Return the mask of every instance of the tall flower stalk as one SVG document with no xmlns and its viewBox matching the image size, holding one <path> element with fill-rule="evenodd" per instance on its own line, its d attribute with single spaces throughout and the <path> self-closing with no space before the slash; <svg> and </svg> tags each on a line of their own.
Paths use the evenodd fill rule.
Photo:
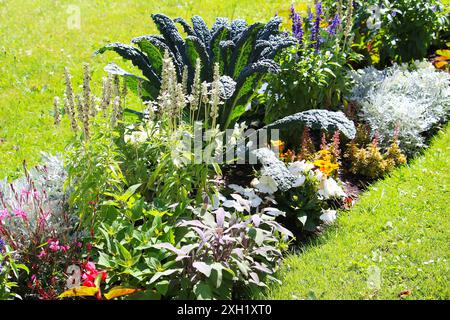
<svg viewBox="0 0 450 320">
<path fill-rule="evenodd" d="M 311 32 L 311 39 L 313 47 L 316 51 L 319 51 L 322 39 L 321 40 L 320 31 L 320 26 L 322 19 L 323 11 L 321 2 L 317 2 L 315 6 L 315 17 L 313 26 Z"/>
<path fill-rule="evenodd" d="M 292 32 L 294 37 L 298 40 L 299 44 L 303 44 L 303 35 L 304 37 L 303 22 L 301 16 L 298 12 L 295 11 L 295 7 L 293 4 L 290 9 L 291 11 L 290 17 L 292 21 Z"/>
</svg>

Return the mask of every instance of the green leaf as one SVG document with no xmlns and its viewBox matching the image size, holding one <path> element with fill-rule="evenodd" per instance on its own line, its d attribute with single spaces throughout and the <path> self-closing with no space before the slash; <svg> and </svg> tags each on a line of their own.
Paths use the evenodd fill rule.
<svg viewBox="0 0 450 320">
<path fill-rule="evenodd" d="M 324 130 L 331 133 L 339 131 L 349 139 L 353 139 L 356 134 L 356 129 L 354 123 L 346 117 L 344 113 L 318 109 L 315 109 L 295 114 L 284 118 L 264 127 L 264 129 L 275 129 L 292 130 L 296 129 L 300 131 L 304 127 L 308 127 L 313 129 Z"/>
<path fill-rule="evenodd" d="M 145 101 L 152 100 L 156 99 L 158 95 L 160 87 L 160 82 L 151 82 L 139 77 L 125 71 L 115 64 L 114 63 L 110 63 L 103 69 L 107 72 L 114 75 L 119 75 L 123 77 L 126 83 L 128 88 Z"/>
<path fill-rule="evenodd" d="M 118 196 L 118 200 L 125 202 L 129 200 L 130 197 L 134 195 L 136 191 L 142 184 L 137 184 L 128 188 L 124 194 L 119 197 Z"/>
<path fill-rule="evenodd" d="M 248 66 L 242 71 L 237 80 L 236 89 L 232 97 L 222 109 L 220 116 L 220 121 L 223 128 L 228 128 L 232 124 L 234 120 L 239 119 L 240 116 L 245 113 L 246 107 L 252 96 L 256 95 L 255 91 L 257 88 L 263 75 L 268 72 L 275 72 L 279 71 L 279 65 L 272 60 L 267 59 L 263 59 Z"/>
<path fill-rule="evenodd" d="M 104 253 L 103 252 L 99 252 L 99 257 L 97 263 L 101 266 L 108 268 L 110 268 L 112 267 L 109 260 L 108 256 Z"/>
<path fill-rule="evenodd" d="M 132 255 L 131 254 L 121 243 L 117 243 L 117 245 L 121 253 L 122 257 L 126 260 L 127 260 L 127 261 L 132 259 Z"/>
<path fill-rule="evenodd" d="M 101 48 L 94 53 L 93 55 L 102 54 L 108 51 L 114 51 L 125 59 L 129 60 L 137 67 L 142 71 L 143 75 L 147 78 L 152 82 L 159 83 L 160 79 L 155 69 L 151 66 L 147 57 L 143 52 L 132 46 L 124 44 L 116 43 L 111 43 Z"/>
<path fill-rule="evenodd" d="M 173 53 L 177 61 L 182 61 L 181 54 L 183 53 L 184 41 L 179 32 L 174 22 L 168 17 L 162 14 L 153 14 L 152 18 L 160 33 L 163 35 L 165 42 L 169 47 Z"/>
<path fill-rule="evenodd" d="M 201 59 L 202 67 L 201 74 L 203 79 L 207 81 L 212 81 L 212 72 L 210 60 L 205 44 L 198 38 L 193 36 L 187 36 L 185 43 L 185 49 L 186 57 L 189 63 L 190 70 L 193 75 L 196 64 L 197 59 Z"/>
<path fill-rule="evenodd" d="M 178 272 L 180 272 L 183 270 L 181 269 L 170 269 L 162 272 L 158 272 L 151 278 L 149 282 L 150 284 L 155 282 L 156 281 L 160 278 L 164 276 L 168 276 Z"/>
<path fill-rule="evenodd" d="M 132 43 L 137 45 L 141 51 L 145 53 L 151 66 L 153 67 L 157 75 L 161 75 L 162 71 L 163 59 L 165 51 L 170 51 L 169 47 L 163 43 L 160 39 L 150 36 L 142 36 L 132 40 Z"/>
<path fill-rule="evenodd" d="M 163 296 L 166 295 L 167 292 L 169 287 L 169 281 L 167 280 L 163 280 L 161 281 L 160 281 L 156 284 L 155 285 L 156 290 Z"/>
<path fill-rule="evenodd" d="M 253 49 L 255 45 L 256 40 L 258 33 L 265 25 L 261 23 L 255 23 L 246 29 L 241 36 L 237 42 L 236 47 L 233 54 L 231 62 L 232 74 L 234 79 L 237 79 L 246 66 L 251 62 L 250 60 Z"/>
<path fill-rule="evenodd" d="M 211 288 L 208 284 L 204 282 L 200 282 L 194 286 L 194 295 L 195 293 L 197 299 L 200 300 L 210 300 L 214 298 L 213 292 Z"/>
<path fill-rule="evenodd" d="M 212 269 L 210 280 L 212 281 L 216 288 L 219 288 L 222 284 L 222 280 L 223 274 L 222 272 L 224 268 L 220 263 L 215 263 L 211 265 Z"/>
<path fill-rule="evenodd" d="M 193 267 L 198 271 L 205 275 L 207 277 L 211 276 L 212 266 L 200 261 L 198 261 L 193 263 Z"/>
<path fill-rule="evenodd" d="M 210 57 L 212 61 L 213 65 L 214 64 L 218 63 L 220 68 L 220 74 L 224 74 L 226 61 L 224 56 L 222 54 L 220 43 L 227 40 L 230 34 L 230 29 L 226 26 L 222 26 L 216 32 L 213 36 L 211 41 L 210 44 Z"/>
</svg>

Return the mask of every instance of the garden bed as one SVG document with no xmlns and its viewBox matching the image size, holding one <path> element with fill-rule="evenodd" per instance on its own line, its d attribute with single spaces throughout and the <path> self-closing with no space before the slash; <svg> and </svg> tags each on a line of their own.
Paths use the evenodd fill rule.
<svg viewBox="0 0 450 320">
<path fill-rule="evenodd" d="M 53 103 L 51 133 L 62 137 L 51 146 L 65 150 L 56 156 L 45 154 L 39 167 L 28 166 L 28 160 L 36 161 L 36 153 L 25 157 L 19 145 L 13 145 L 17 157 L 25 158 L 19 171 L 11 173 L 12 163 L 0 170 L 11 178 L 0 182 L 0 298 L 47 299 L 245 299 L 251 297 L 300 299 L 351 298 L 448 298 L 445 288 L 446 249 L 428 250 L 435 243 L 446 243 L 445 217 L 431 212 L 443 210 L 448 175 L 445 171 L 448 137 L 448 118 L 450 114 L 450 62 L 445 46 L 450 46 L 448 7 L 439 1 L 405 0 L 379 5 L 378 0 L 327 1 L 295 6 L 253 24 L 229 14 L 234 19 L 193 16 L 190 20 L 151 13 L 154 35 L 116 37 L 128 44 L 95 40 L 92 63 L 72 66 L 65 54 L 56 71 L 61 77 L 52 102 L 48 100 L 46 85 L 22 93 L 18 103 L 34 98 Z M 80 25 L 80 7 L 70 6 L 69 29 Z M 11 148 L 15 136 L 7 132 L 0 134 L 0 148 Z M 43 148 L 42 141 L 27 144 L 27 149 L 53 151 L 53 147 Z M 427 150 L 435 134 L 443 127 L 447 127 Z M 425 272 L 421 264 L 433 267 L 433 272 Z M 430 282 L 439 283 L 438 289 L 431 289 Z M 422 286 L 411 277 L 421 278 Z M 424 190 L 435 191 L 426 197 Z"/>
</svg>

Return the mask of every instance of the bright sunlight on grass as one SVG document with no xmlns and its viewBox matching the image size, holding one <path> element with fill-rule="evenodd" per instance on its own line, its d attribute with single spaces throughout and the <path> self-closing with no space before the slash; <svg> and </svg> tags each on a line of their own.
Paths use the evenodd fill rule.
<svg viewBox="0 0 450 320">
<path fill-rule="evenodd" d="M 352 211 L 341 213 L 335 227 L 330 228 L 317 242 L 308 246 L 298 255 L 292 255 L 285 260 L 281 274 L 282 286 L 274 288 L 266 295 L 270 299 L 397 299 L 401 297 L 408 299 L 450 299 L 449 276 L 449 250 L 450 236 L 448 232 L 450 228 L 448 202 L 450 195 L 449 185 L 450 127 L 448 127 L 435 138 L 431 148 L 409 166 L 397 170 L 387 179 L 373 185 Z"/>
<path fill-rule="evenodd" d="M 129 43 L 132 37 L 154 33 L 156 29 L 151 20 L 150 14 L 160 12 L 174 18 L 180 16 L 188 19 L 193 15 L 200 15 L 211 25 L 218 16 L 233 18 L 245 18 L 252 22 L 267 20 L 282 8 L 288 10 L 289 6 L 280 0 L 259 0 L 256 11 L 254 1 L 246 0 L 215 1 L 209 0 L 183 2 L 172 0 L 150 1 L 71 1 L 70 4 L 80 7 L 81 21 L 80 29 L 70 29 L 67 22 L 71 14 L 68 3 L 59 1 L 45 0 L 40 1 L 24 0 L 8 5 L 9 1 L 0 1 L 0 71 L 2 75 L 0 79 L 0 178 L 6 175 L 13 176 L 25 158 L 31 165 L 40 160 L 40 151 L 52 152 L 63 151 L 71 135 L 67 123 L 58 128 L 53 125 L 52 108 L 51 103 L 54 96 L 62 94 L 64 86 L 63 81 L 63 67 L 68 66 L 74 76 L 74 81 L 81 81 L 81 62 L 89 62 L 98 82 L 105 73 L 101 71 L 108 61 L 123 65 L 121 58 L 113 54 L 96 57 L 92 57 L 93 52 L 102 46 L 113 41 Z"/>
</svg>

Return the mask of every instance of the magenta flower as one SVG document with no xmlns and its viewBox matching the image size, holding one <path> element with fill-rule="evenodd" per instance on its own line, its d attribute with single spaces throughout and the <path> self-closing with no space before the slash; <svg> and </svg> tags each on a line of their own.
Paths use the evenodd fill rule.
<svg viewBox="0 0 450 320">
<path fill-rule="evenodd" d="M 41 252 L 39 253 L 38 258 L 42 259 L 44 257 L 47 255 L 46 251 L 42 248 L 41 247 Z"/>
<path fill-rule="evenodd" d="M 19 217 L 23 219 L 23 220 L 27 220 L 28 218 L 26 213 L 20 208 L 16 209 L 14 209 L 13 212 L 16 217 Z"/>
<path fill-rule="evenodd" d="M 31 193 L 29 190 L 23 189 L 22 188 L 21 195 L 23 197 L 29 197 Z"/>
<path fill-rule="evenodd" d="M 39 199 L 40 201 L 40 193 L 36 190 L 34 190 L 33 195 L 34 200 L 38 201 Z"/>
<path fill-rule="evenodd" d="M 2 209 L 4 210 L 0 210 L 0 221 L 1 221 L 9 217 L 10 216 L 8 210 L 6 209 Z"/>
<path fill-rule="evenodd" d="M 61 246 L 59 246 L 59 242 L 58 240 L 54 240 L 50 239 L 48 242 L 49 246 L 49 249 L 55 252 L 55 251 L 59 251 L 61 248 Z"/>
</svg>

